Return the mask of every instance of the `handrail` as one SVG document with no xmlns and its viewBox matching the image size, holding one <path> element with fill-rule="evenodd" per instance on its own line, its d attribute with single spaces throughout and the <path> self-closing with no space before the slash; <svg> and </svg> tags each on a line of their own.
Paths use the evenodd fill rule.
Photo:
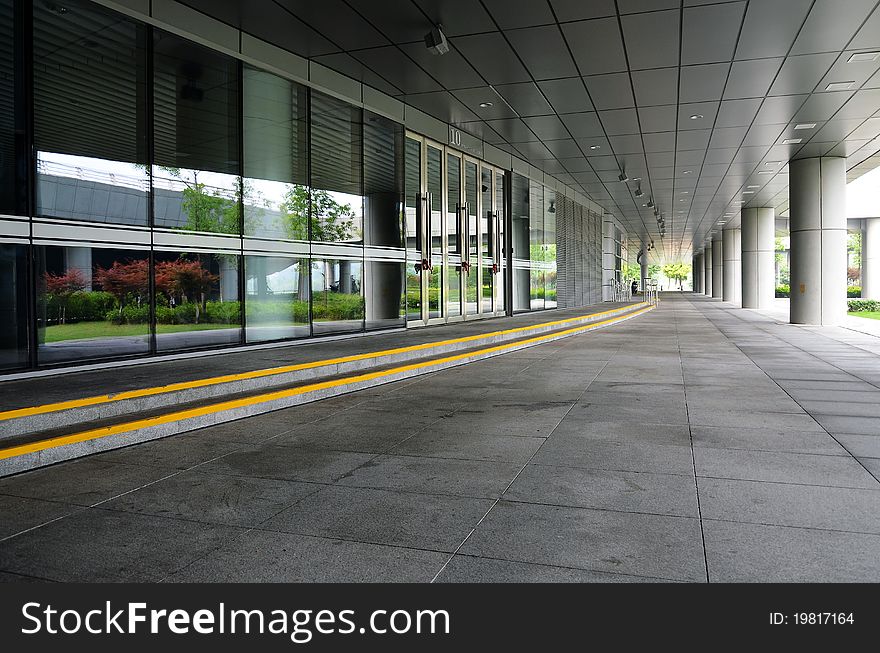
<svg viewBox="0 0 880 653">
<path fill-rule="evenodd" d="M 649 278 L 642 278 L 642 300 L 647 303 L 655 306 L 659 304 L 659 297 L 658 284 L 656 280 Z"/>
</svg>

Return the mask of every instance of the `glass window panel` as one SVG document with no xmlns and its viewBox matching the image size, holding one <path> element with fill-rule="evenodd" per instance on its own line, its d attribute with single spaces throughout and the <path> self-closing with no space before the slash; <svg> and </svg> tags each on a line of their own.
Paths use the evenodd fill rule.
<svg viewBox="0 0 880 653">
<path fill-rule="evenodd" d="M 406 295 L 407 317 L 411 320 L 421 320 L 422 297 L 421 288 L 421 275 L 416 266 L 420 264 L 422 256 L 421 249 L 421 235 L 422 227 L 419 223 L 422 209 L 420 205 L 421 201 L 421 143 L 412 139 L 406 138 L 405 183 L 405 213 L 407 258 L 406 273 Z"/>
<path fill-rule="evenodd" d="M 539 310 L 545 307 L 544 298 L 545 294 L 544 281 L 544 254 L 543 250 L 544 238 L 543 230 L 544 224 L 544 211 L 543 186 L 536 182 L 530 182 L 530 191 L 529 257 L 530 263 L 530 310 Z"/>
<path fill-rule="evenodd" d="M 241 192 L 240 163 L 239 66 L 236 60 L 159 30 L 154 30 L 154 164 L 153 168 L 154 222 L 156 226 L 195 231 L 240 235 L 241 231 Z"/>
<path fill-rule="evenodd" d="M 156 344 L 159 351 L 188 349 L 240 343 L 241 338 L 241 317 L 238 293 L 238 269 L 240 257 L 233 254 L 205 254 L 165 252 L 155 252 L 156 323 Z"/>
<path fill-rule="evenodd" d="M 478 241 L 477 226 L 478 198 L 478 190 L 477 165 L 471 162 L 466 162 L 465 169 L 465 194 L 467 213 L 467 227 L 468 251 L 470 262 L 477 266 Z"/>
<path fill-rule="evenodd" d="M 15 143 L 16 121 L 16 90 L 15 57 L 16 37 L 14 29 L 14 9 L 13 0 L 0 0 L 0 213 L 12 214 L 16 212 L 16 148 Z"/>
<path fill-rule="evenodd" d="M 405 305 L 406 297 L 403 291 L 404 263 L 392 261 L 371 261 L 367 260 L 365 265 L 364 280 L 365 302 L 365 325 L 367 330 L 400 327 L 405 325 L 406 311 Z"/>
<path fill-rule="evenodd" d="M 529 258 L 530 242 L 530 216 L 529 212 L 530 196 L 529 181 L 526 177 L 513 173 L 512 180 L 511 235 L 513 266 L 512 276 L 513 280 L 513 310 L 517 312 L 530 310 L 530 262 Z"/>
<path fill-rule="evenodd" d="M 495 277 L 495 282 L 497 286 L 496 295 L 497 299 L 496 306 L 496 311 L 504 311 L 506 307 L 507 260 L 505 248 L 505 215 L 504 211 L 505 201 L 505 177 L 503 173 L 496 173 L 495 178 L 496 182 L 495 189 L 496 212 L 498 216 L 497 226 L 498 230 L 497 248 L 498 254 L 496 258 L 498 265 L 498 271 Z"/>
<path fill-rule="evenodd" d="M 544 308 L 557 308 L 557 297 L 556 224 L 557 196 L 554 190 L 544 187 L 544 240 L 541 251 L 541 256 L 544 267 Z"/>
<path fill-rule="evenodd" d="M 442 167 L 443 163 L 441 150 L 429 145 L 425 148 L 427 152 L 427 181 L 426 185 L 430 198 L 429 226 L 431 269 L 428 274 L 428 315 L 430 319 L 442 317 L 443 295 L 443 253 L 442 188 L 443 176 Z"/>
<path fill-rule="evenodd" d="M 54 3 L 34 2 L 34 80 L 34 136 L 37 165 L 37 213 L 41 215 L 117 224 L 144 225 L 148 223 L 149 172 L 147 162 L 145 26 L 90 3 L 74 1 L 65 4 L 63 13 Z"/>
<path fill-rule="evenodd" d="M 308 124 L 307 115 L 308 97 L 306 88 L 291 81 L 268 72 L 245 66 L 243 70 L 243 182 L 244 228 L 245 235 L 273 239 L 308 240 L 308 172 L 307 168 Z"/>
<path fill-rule="evenodd" d="M 492 230 L 493 224 L 492 199 L 492 170 L 481 166 L 481 199 L 482 207 L 480 215 L 480 238 L 481 246 L 480 248 L 483 258 L 491 258 L 494 253 L 494 234 Z"/>
<path fill-rule="evenodd" d="M 37 280 L 37 315 L 38 361 L 42 364 L 125 356 L 148 353 L 150 332 L 149 259 L 148 252 L 98 248 L 76 247 L 38 246 L 35 250 Z"/>
<path fill-rule="evenodd" d="M 313 91 L 311 97 L 311 237 L 313 241 L 348 243 L 363 243 L 362 155 L 361 149 L 362 131 L 362 110 L 336 99 Z"/>
<path fill-rule="evenodd" d="M 446 223 L 448 252 L 452 255 L 461 255 L 461 243 L 459 237 L 459 232 L 461 224 L 461 158 L 448 153 L 447 158 L 447 216 Z"/>
<path fill-rule="evenodd" d="M 28 283 L 27 246 L 15 244 L 0 244 L 0 369 L 7 369 L 25 366 L 28 362 L 28 321 L 27 317 Z"/>
<path fill-rule="evenodd" d="M 362 262 L 358 260 L 318 259 L 311 262 L 312 311 L 313 335 L 330 333 L 359 331 L 363 329 L 364 315 L 364 304 L 362 292 Z"/>
<path fill-rule="evenodd" d="M 399 248 L 403 248 L 400 203 L 403 195 L 404 158 L 403 154 L 404 134 L 403 126 L 369 112 L 365 112 L 364 133 L 364 194 L 365 198 L 364 219 L 364 240 L 367 245 Z"/>
<path fill-rule="evenodd" d="M 305 337 L 309 335 L 309 292 L 308 259 L 302 258 L 280 257 L 245 256 L 246 328 L 246 341 L 256 342 Z"/>
</svg>

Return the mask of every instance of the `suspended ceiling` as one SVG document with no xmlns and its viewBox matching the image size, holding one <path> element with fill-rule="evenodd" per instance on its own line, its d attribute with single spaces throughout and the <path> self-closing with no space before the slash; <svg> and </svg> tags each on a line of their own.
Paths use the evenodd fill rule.
<svg viewBox="0 0 880 653">
<path fill-rule="evenodd" d="M 875 0 L 446 0 L 185 0 L 184 4 L 371 85 L 522 158 L 588 195 L 622 220 L 637 237 L 653 240 L 663 260 L 685 259 L 725 222 L 736 227 L 741 206 L 773 206 L 782 214 L 787 210 L 788 160 L 823 155 L 848 157 L 851 177 L 880 165 L 880 63 L 880 56 L 851 58 L 855 54 L 880 51 L 880 10 Z M 422 39 L 434 24 L 441 24 L 452 48 L 445 56 L 430 55 Z M 666 219 L 666 237 L 661 239 L 652 208 L 645 206 L 651 197 Z M 618 181 L 623 170 L 631 181 Z"/>
</svg>

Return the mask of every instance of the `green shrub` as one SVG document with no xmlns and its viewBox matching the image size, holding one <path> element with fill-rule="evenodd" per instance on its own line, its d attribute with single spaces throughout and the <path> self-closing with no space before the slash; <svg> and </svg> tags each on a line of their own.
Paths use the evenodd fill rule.
<svg viewBox="0 0 880 653">
<path fill-rule="evenodd" d="M 313 293 L 312 302 L 313 320 L 319 321 L 334 320 L 358 320 L 364 318 L 364 301 L 360 295 L 330 292 Z"/>
<path fill-rule="evenodd" d="M 99 291 L 79 291 L 73 293 L 67 298 L 65 314 L 67 323 L 86 321 L 103 321 L 107 313 L 116 306 L 116 300 L 110 293 Z M 62 304 L 54 295 L 47 295 L 46 312 L 50 320 L 56 319 L 61 312 Z"/>
<path fill-rule="evenodd" d="M 200 317 L 200 321 L 205 323 L 222 324 L 240 324 L 241 307 L 239 301 L 210 301 L 206 303 L 204 312 Z"/>
<path fill-rule="evenodd" d="M 776 298 L 785 298 L 790 297 L 790 286 L 786 284 L 776 286 L 775 293 Z"/>
<path fill-rule="evenodd" d="M 848 301 L 848 312 L 876 312 L 880 311 L 880 301 L 867 299 L 852 299 Z"/>
<path fill-rule="evenodd" d="M 123 307 L 121 311 L 117 308 L 107 312 L 104 319 L 115 324 L 144 324 L 149 323 L 150 315 L 149 306 L 145 305 L 139 306 L 132 304 Z"/>
<path fill-rule="evenodd" d="M 862 290 L 861 286 L 847 286 L 847 298 L 861 298 L 862 294 Z"/>
</svg>

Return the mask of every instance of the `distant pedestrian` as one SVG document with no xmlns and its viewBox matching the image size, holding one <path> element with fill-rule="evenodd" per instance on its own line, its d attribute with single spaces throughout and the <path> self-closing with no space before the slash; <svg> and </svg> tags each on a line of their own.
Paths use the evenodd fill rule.
<svg viewBox="0 0 880 653">
<path fill-rule="evenodd" d="M 638 290 L 638 284 L 637 282 L 634 278 L 631 285 L 631 293 L 632 295 L 636 295 Z"/>
</svg>

